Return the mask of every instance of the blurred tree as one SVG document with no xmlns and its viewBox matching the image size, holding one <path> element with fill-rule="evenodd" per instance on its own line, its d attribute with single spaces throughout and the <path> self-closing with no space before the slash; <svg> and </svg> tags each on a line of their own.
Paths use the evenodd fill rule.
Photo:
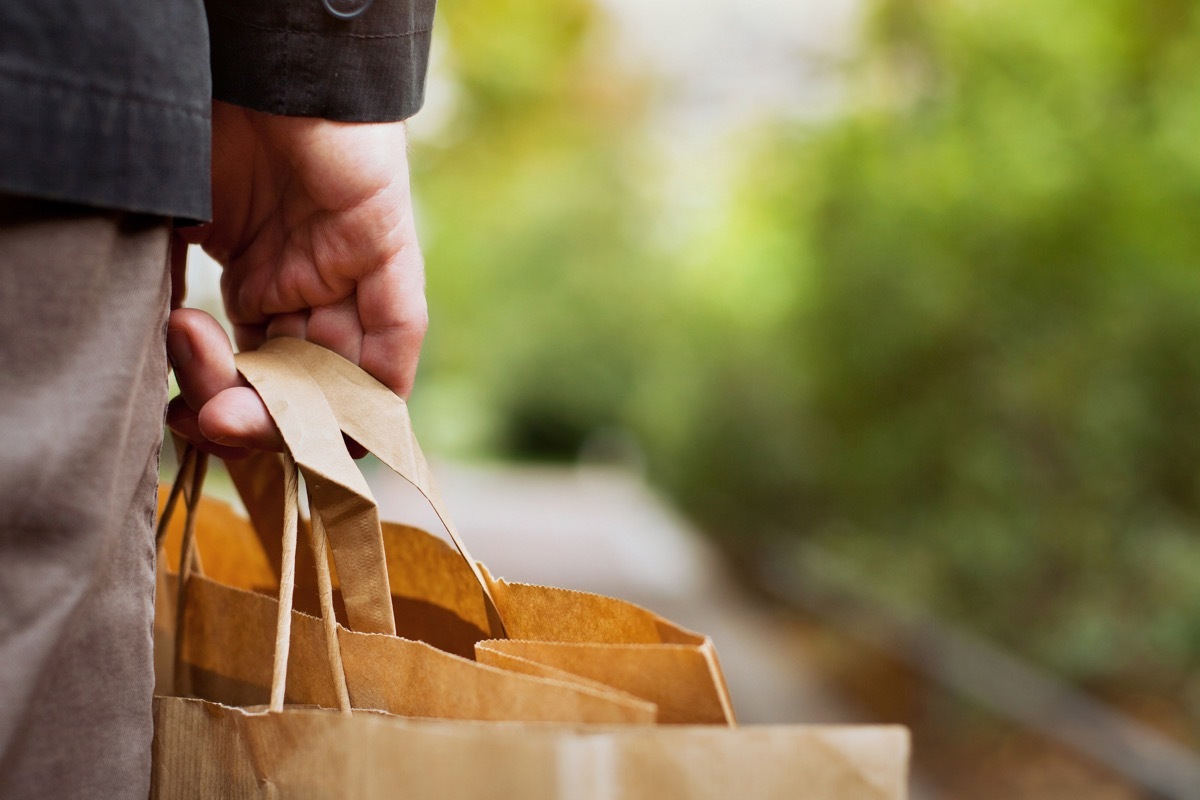
<svg viewBox="0 0 1200 800">
<path fill-rule="evenodd" d="M 1200 137 L 1200 6 L 1177 0 L 878 0 L 848 113 L 825 124 L 782 124 L 738 145 L 744 164 L 721 220 L 678 251 L 664 254 L 655 236 L 654 171 L 646 158 L 644 109 L 654 86 L 612 68 L 602 17 L 588 0 L 462 0 L 443 6 L 441 30 L 457 98 L 451 120 L 415 157 L 434 322 L 415 403 L 425 436 L 441 450 L 571 457 L 589 431 L 616 423 L 638 432 L 655 477 L 730 548 L 752 549 L 781 536 L 808 536 L 856 563 L 887 596 L 950 615 L 1079 680 L 1110 683 L 1128 679 L 1200 706 L 1200 524 Z"/>
<path fill-rule="evenodd" d="M 1200 13 L 1192 3 L 1073 0 L 938 2 L 888 0 L 879 4 L 860 78 L 859 108 L 824 128 L 787 128 L 768 136 L 747 166 L 736 224 L 703 248 L 727 258 L 742 252 L 748 277 L 784 289 L 791 304 L 769 329 L 729 346 L 709 371 L 701 424 L 669 444 L 676 484 L 713 529 L 736 537 L 808 534 L 848 557 L 891 596 L 947 613 L 1076 678 L 1149 681 L 1169 690 L 1183 689 L 1200 648 L 1200 274 L 1200 140 L 1193 136 L 1200 107 Z"/>
<path fill-rule="evenodd" d="M 463 0 L 443 7 L 441 23 L 456 91 L 455 110 L 443 134 L 423 144 L 416 159 L 433 320 L 417 405 L 455 410 L 425 416 L 442 422 L 428 435 L 444 449 L 461 450 L 486 444 L 525 456 L 572 457 L 591 428 L 622 418 L 638 364 L 638 346 L 664 292 L 656 273 L 649 269 L 640 237 L 647 212 L 635 150 L 645 91 L 602 61 L 602 18 L 588 0 L 555 2 Z"/>
</svg>

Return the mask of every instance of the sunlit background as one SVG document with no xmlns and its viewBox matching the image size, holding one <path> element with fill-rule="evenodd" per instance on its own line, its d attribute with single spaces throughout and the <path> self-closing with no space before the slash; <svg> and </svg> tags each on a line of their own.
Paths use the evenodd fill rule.
<svg viewBox="0 0 1200 800">
<path fill-rule="evenodd" d="M 412 165 L 432 319 L 412 408 L 419 435 L 443 472 L 465 533 L 501 573 L 628 596 L 715 635 L 744 721 L 900 721 L 914 728 L 915 798 L 1200 798 L 1200 402 L 1200 7 L 1190 0 L 741 0 L 451 0 L 439 8 L 426 110 L 412 121 Z"/>
</svg>

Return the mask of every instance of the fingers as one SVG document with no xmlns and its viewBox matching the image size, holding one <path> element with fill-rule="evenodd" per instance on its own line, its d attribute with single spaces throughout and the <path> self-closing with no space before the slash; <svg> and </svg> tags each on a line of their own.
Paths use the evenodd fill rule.
<svg viewBox="0 0 1200 800">
<path fill-rule="evenodd" d="M 337 303 L 312 309 L 306 321 L 306 326 L 300 333 L 301 337 L 335 352 L 357 365 L 360 361 L 363 336 L 363 330 L 356 305 L 356 296 L 352 295 Z"/>
<path fill-rule="evenodd" d="M 170 314 L 167 331 L 168 349 L 182 395 L 190 408 L 197 412 L 215 395 L 226 388 L 243 385 L 235 366 L 232 348 L 224 331 L 211 315 L 196 309 L 177 309 Z"/>
<path fill-rule="evenodd" d="M 367 275 L 359 285 L 356 299 L 358 315 L 362 326 L 361 350 L 358 361 L 361 367 L 400 396 L 407 399 L 413 388 L 421 346 L 428 326 L 428 313 L 424 289 L 423 261 L 414 239 L 387 268 Z"/>
<path fill-rule="evenodd" d="M 303 311 L 277 315 L 271 318 L 265 329 L 265 338 L 274 338 L 283 336 L 303 339 L 307 338 L 309 319 L 308 311 Z"/>
<path fill-rule="evenodd" d="M 256 349 L 268 338 L 288 336 L 307 340 L 331 350 L 361 367 L 400 396 L 407 398 L 413 388 L 421 346 L 428 324 L 428 315 L 424 289 L 423 259 L 415 242 L 408 245 L 385 266 L 368 273 L 358 282 L 356 290 L 342 300 L 303 311 L 273 315 L 265 325 L 242 324 L 234 327 L 240 350 Z"/>
<path fill-rule="evenodd" d="M 201 432 L 197 413 L 188 407 L 182 395 L 172 399 L 168 405 L 166 419 L 167 426 L 173 431 L 206 452 L 226 460 L 241 458 L 250 452 L 245 448 L 221 445 L 211 442 Z"/>
<path fill-rule="evenodd" d="M 252 449 L 282 451 L 283 445 L 282 440 L 274 423 L 257 393 L 249 387 L 231 387 L 217 394 L 200 410 L 198 417 L 199 430 L 207 440 L 218 444 Z"/>
<path fill-rule="evenodd" d="M 276 428 L 260 398 L 245 382 L 237 372 L 230 342 L 216 320 L 204 312 L 193 309 L 179 309 L 171 313 L 168 323 L 168 349 L 181 392 L 182 403 L 175 402 L 169 412 L 168 422 L 174 430 L 208 451 L 226 456 L 229 448 L 281 450 L 282 444 Z M 226 453 L 219 453 L 213 445 L 224 446 Z"/>
<path fill-rule="evenodd" d="M 170 428 L 205 451 L 226 459 L 244 457 L 249 449 L 282 451 L 283 444 L 273 421 L 258 395 L 237 372 L 232 349 L 223 329 L 209 314 L 195 309 L 182 309 L 172 312 L 168 324 L 168 348 L 181 392 L 168 406 L 167 423 Z M 279 318 L 279 335 L 303 334 L 305 330 L 292 328 L 293 323 L 303 325 L 305 316 L 297 314 L 291 322 Z M 355 458 L 361 458 L 366 452 L 359 444 L 347 440 L 348 449 Z M 255 334 L 260 338 L 263 332 L 256 329 Z M 274 321 L 268 330 L 275 330 Z"/>
<path fill-rule="evenodd" d="M 234 323 L 232 325 L 235 339 L 239 352 L 255 350 L 267 339 L 267 325 L 242 324 Z"/>
<path fill-rule="evenodd" d="M 214 186 L 236 186 L 205 245 L 223 263 L 222 294 L 239 349 L 254 349 L 273 336 L 291 336 L 317 343 L 356 363 L 399 395 L 407 398 L 412 389 L 427 322 L 423 263 L 417 242 L 409 188 L 403 124 L 367 125 L 268 117 L 214 106 L 214 130 L 243 133 L 256 148 L 214 161 Z M 264 191 L 244 192 L 247 175 L 263 187 Z M 232 419 L 233 411 L 226 408 L 225 419 Z"/>
</svg>

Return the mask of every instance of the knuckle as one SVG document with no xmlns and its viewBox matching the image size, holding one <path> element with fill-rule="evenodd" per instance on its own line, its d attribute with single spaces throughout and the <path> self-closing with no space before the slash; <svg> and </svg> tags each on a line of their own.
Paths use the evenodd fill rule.
<svg viewBox="0 0 1200 800">
<path fill-rule="evenodd" d="M 429 327 L 430 321 L 428 304 L 424 295 L 425 294 L 421 294 L 410 313 L 411 327 L 418 337 L 423 338 Z"/>
</svg>

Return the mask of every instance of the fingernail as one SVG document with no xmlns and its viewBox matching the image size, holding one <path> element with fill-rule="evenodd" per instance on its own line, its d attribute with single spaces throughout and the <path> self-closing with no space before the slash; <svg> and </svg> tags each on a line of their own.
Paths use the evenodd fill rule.
<svg viewBox="0 0 1200 800">
<path fill-rule="evenodd" d="M 167 340 L 169 357 L 174 365 L 181 366 L 191 362 L 193 355 L 189 337 L 183 330 L 175 329 L 168 329 Z"/>
</svg>

